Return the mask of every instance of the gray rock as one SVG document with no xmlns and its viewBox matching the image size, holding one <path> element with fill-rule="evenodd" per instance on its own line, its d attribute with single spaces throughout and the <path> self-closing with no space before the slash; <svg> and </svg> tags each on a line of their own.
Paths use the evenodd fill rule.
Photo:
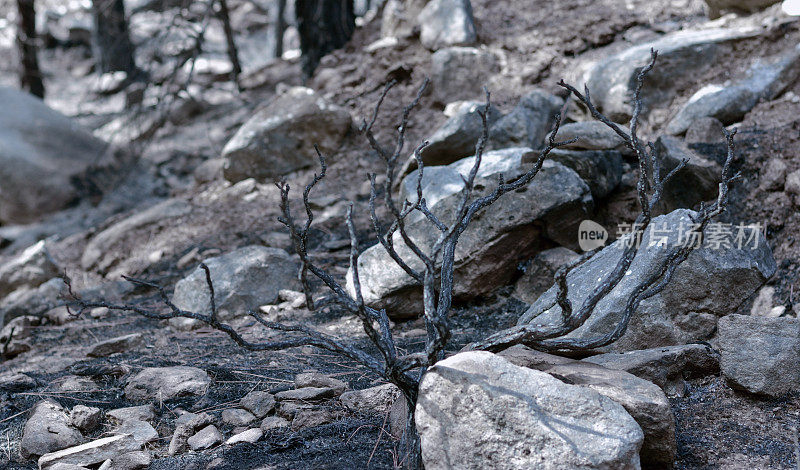
<svg viewBox="0 0 800 470">
<path fill-rule="evenodd" d="M 776 289 L 772 286 L 764 286 L 758 293 L 754 301 L 749 314 L 753 316 L 780 317 L 785 312 L 786 308 L 784 305 L 776 305 Z"/>
<path fill-rule="evenodd" d="M 185 452 L 188 448 L 188 439 L 195 434 L 196 431 L 209 425 L 213 422 L 212 416 L 207 413 L 202 413 L 198 415 L 191 413 L 187 413 L 176 419 L 176 428 L 170 441 L 168 449 L 168 455 L 174 455 Z"/>
<path fill-rule="evenodd" d="M 679 208 L 692 208 L 701 202 L 716 199 L 718 192 L 718 187 L 722 168 L 715 162 L 707 159 L 690 150 L 685 143 L 676 137 L 668 136 L 660 136 L 655 143 L 656 152 L 661 164 L 661 174 L 666 175 L 679 164 L 681 160 L 688 159 L 688 163 L 665 184 L 662 197 L 657 209 L 662 213 L 667 213 Z"/>
<path fill-rule="evenodd" d="M 552 355 L 518 345 L 505 350 L 497 354 L 515 365 L 543 371 L 565 383 L 589 388 L 613 400 L 623 406 L 641 427 L 644 434 L 640 457 L 643 466 L 654 468 L 671 468 L 676 457 L 675 422 L 669 403 L 664 393 L 657 385 L 624 371 L 608 369 L 599 365 Z"/>
<path fill-rule="evenodd" d="M 619 404 L 597 392 L 581 386 L 568 385 L 546 373 L 514 365 L 501 357 L 487 352 L 478 351 L 458 354 L 436 364 L 423 376 L 416 411 L 416 423 L 421 441 L 423 463 L 426 469 L 512 469 L 527 468 L 550 469 L 574 468 L 589 469 L 640 469 L 639 452 L 643 439 L 643 432 L 637 423 Z"/>
<path fill-rule="evenodd" d="M 666 128 L 667 133 L 677 135 L 684 133 L 694 121 L 702 117 L 714 117 L 726 125 L 740 121 L 758 102 L 773 100 L 795 81 L 800 73 L 800 45 L 774 62 L 767 65 L 758 60 L 748 71 L 745 77 L 729 86 L 707 85 L 696 92 L 669 123 Z"/>
<path fill-rule="evenodd" d="M 384 5 L 381 26 L 381 33 L 384 38 L 389 37 L 403 38 L 412 36 L 415 31 L 419 32 L 418 21 L 419 14 L 425 6 L 428 0 L 387 0 Z"/>
<path fill-rule="evenodd" d="M 539 89 L 534 89 L 523 96 L 513 110 L 507 115 L 499 119 L 492 127 L 490 133 L 489 148 L 501 149 L 510 147 L 525 146 L 533 148 L 539 148 L 543 146 L 545 137 L 553 126 L 555 118 L 563 104 L 563 99 Z"/>
<path fill-rule="evenodd" d="M 351 117 L 346 110 L 327 102 L 310 89 L 301 87 L 293 87 L 280 95 L 246 122 L 223 148 L 222 155 L 225 160 L 224 176 L 228 181 L 237 182 L 249 178 L 255 178 L 260 180 L 271 179 L 314 164 L 318 161 L 313 145 L 317 145 L 322 153 L 329 156 L 336 150 L 350 127 Z"/>
<path fill-rule="evenodd" d="M 224 409 L 221 414 L 221 418 L 224 423 L 234 426 L 246 426 L 256 420 L 256 416 L 244 409 L 238 408 Z"/>
<path fill-rule="evenodd" d="M 456 251 L 454 297 L 467 299 L 486 294 L 509 281 L 516 270 L 517 263 L 530 258 L 538 251 L 541 241 L 546 238 L 567 246 L 575 246 L 577 242 L 577 226 L 593 209 L 593 201 L 588 187 L 574 171 L 559 163 L 546 160 L 538 175 L 523 189 L 503 195 L 494 205 L 477 215 L 461 237 Z M 386 308 L 389 315 L 396 318 L 411 317 L 421 312 L 421 288 L 392 260 L 382 245 L 375 245 L 359 255 L 358 266 L 364 298 L 369 305 L 379 308 Z M 430 168 L 424 172 L 423 193 L 429 208 L 446 224 L 452 223 L 460 200 L 463 180 L 470 170 L 474 159 L 466 158 L 445 167 Z M 521 161 L 532 150 L 516 148 L 490 152 L 484 155 L 478 177 L 475 198 L 492 191 L 500 174 L 508 181 L 524 173 L 531 165 Z M 424 251 L 435 242 L 437 233 L 422 215 L 414 213 L 406 222 L 408 234 Z M 421 269 L 421 263 L 404 244 L 398 233 L 393 243 L 403 259 L 415 269 Z M 401 183 L 406 198 L 416 199 L 414 188 L 417 173 L 413 172 Z M 348 288 L 353 293 L 352 274 L 348 272 Z"/>
<path fill-rule="evenodd" d="M 420 26 L 420 42 L 424 47 L 435 51 L 445 47 L 456 46 L 466 46 L 474 44 L 477 38 L 470 0 L 431 0 L 421 11 L 418 17 L 418 22 Z"/>
<path fill-rule="evenodd" d="M 659 293 L 642 302 L 623 336 L 605 349 L 617 352 L 680 344 L 708 337 L 713 333 L 718 317 L 732 313 L 776 271 L 775 261 L 763 235 L 759 231 L 751 243 L 741 243 L 741 249 L 735 239 L 736 230 L 731 234 L 722 234 L 719 245 L 710 241 L 712 237 L 707 237 L 703 246 L 694 250 L 675 271 L 669 284 Z M 676 244 L 686 241 L 679 227 L 687 231 L 692 223 L 692 211 L 680 209 L 668 214 L 654 218 L 641 240 L 640 248 L 627 273 L 616 287 L 600 301 L 594 311 L 583 325 L 567 336 L 571 338 L 594 338 L 611 332 L 616 328 L 629 297 L 640 281 L 659 271 Z M 617 264 L 628 238 L 623 238 L 602 250 L 567 276 L 567 282 L 570 288 L 568 297 L 572 304 L 578 307 Z M 551 288 L 521 317 L 518 323 L 561 324 L 561 310 L 555 303 L 556 288 Z"/>
<path fill-rule="evenodd" d="M 685 142 L 690 143 L 723 143 L 725 139 L 724 134 L 724 125 L 718 119 L 711 117 L 701 117 L 692 122 L 686 131 Z"/>
<path fill-rule="evenodd" d="M 240 405 L 258 418 L 263 418 L 274 409 L 276 401 L 273 395 L 267 392 L 261 391 L 253 391 L 244 396 L 240 401 Z"/>
<path fill-rule="evenodd" d="M 683 396 L 685 388 L 684 378 L 696 378 L 719 373 L 719 354 L 709 347 L 701 344 L 688 344 L 683 345 L 637 350 L 621 353 L 607 353 L 594 356 L 584 359 L 584 361 L 601 365 L 606 368 L 625 371 L 656 384 L 669 396 Z"/>
<path fill-rule="evenodd" d="M 77 445 L 83 441 L 82 434 L 73 426 L 69 416 L 62 407 L 52 400 L 44 400 L 35 405 L 33 412 L 24 427 L 20 444 L 20 452 L 24 459 L 28 459 Z"/>
<path fill-rule="evenodd" d="M 192 450 L 197 451 L 208 449 L 222 442 L 224 437 L 214 425 L 209 425 L 201 430 L 187 440 L 189 446 Z"/>
<path fill-rule="evenodd" d="M 10 393 L 25 391 L 36 387 L 36 381 L 27 375 L 20 373 L 5 372 L 7 373 L 0 374 L 0 391 Z"/>
<path fill-rule="evenodd" d="M 800 195 L 800 170 L 796 170 L 796 171 L 789 173 L 786 177 L 784 185 L 785 191 L 789 194 Z"/>
<path fill-rule="evenodd" d="M 81 405 L 77 405 L 70 411 L 70 418 L 73 425 L 82 432 L 87 433 L 93 431 L 99 427 L 102 415 L 102 411 L 98 408 Z"/>
<path fill-rule="evenodd" d="M 590 188 L 593 199 L 599 200 L 607 196 L 620 185 L 623 174 L 623 162 L 621 153 L 615 150 L 595 151 L 582 151 L 555 149 L 549 154 L 548 159 L 562 164 L 574 170 Z"/>
<path fill-rule="evenodd" d="M 0 223 L 29 223 L 43 215 L 60 210 L 80 196 L 79 188 L 75 183 L 92 167 L 107 160 L 107 144 L 97 139 L 71 119 L 48 107 L 39 99 L 27 93 L 8 87 L 0 87 L 0 100 L 3 104 L 0 114 L 0 140 L 3 144 L 0 154 L 0 179 L 3 183 L 0 189 Z"/>
<path fill-rule="evenodd" d="M 34 288 L 22 287 L 12 292 L 0 301 L 0 324 L 4 324 L 17 317 L 29 315 L 34 316 L 41 316 L 58 305 L 63 303 L 61 296 L 66 290 L 63 280 L 59 278 L 54 278 Z"/>
<path fill-rule="evenodd" d="M 385 414 L 391 409 L 393 403 L 400 397 L 401 393 L 399 389 L 393 384 L 384 384 L 378 386 L 360 390 L 347 392 L 341 395 L 340 399 L 343 405 L 351 411 L 370 412 Z"/>
<path fill-rule="evenodd" d="M 273 429 L 281 428 L 290 426 L 290 422 L 283 418 L 275 416 L 267 417 L 262 420 L 260 427 L 261 431 L 267 432 Z"/>
<path fill-rule="evenodd" d="M 720 18 L 722 11 L 729 11 L 749 13 L 756 12 L 780 1 L 781 0 L 704 0 L 708 7 L 708 14 L 709 18 L 713 19 Z"/>
<path fill-rule="evenodd" d="M 127 420 L 122 422 L 122 424 L 113 429 L 112 432 L 129 436 L 142 447 L 143 446 L 158 440 L 159 436 L 156 430 L 148 423 L 144 421 L 134 420 Z"/>
<path fill-rule="evenodd" d="M 312 401 L 322 401 L 337 396 L 336 392 L 333 388 L 327 387 L 306 387 L 298 389 L 282 391 L 275 394 L 276 401 L 299 401 L 303 402 Z"/>
<path fill-rule="evenodd" d="M 155 411 L 152 404 L 128 407 L 126 407 L 107 411 L 106 416 L 117 423 L 120 424 L 126 421 L 143 421 L 150 422 L 155 419 Z"/>
<path fill-rule="evenodd" d="M 81 264 L 84 269 L 88 270 L 95 267 L 101 272 L 105 272 L 118 261 L 118 254 L 113 253 L 113 247 L 126 237 L 137 230 L 177 218 L 187 214 L 192 210 L 191 205 L 182 199 L 167 199 L 145 210 L 136 212 L 105 229 L 93 237 L 86 246 L 81 259 Z"/>
<path fill-rule="evenodd" d="M 291 427 L 292 431 L 297 431 L 308 428 L 315 427 L 330 423 L 334 421 L 335 417 L 329 410 L 323 409 L 305 409 L 297 412 L 292 420 Z"/>
<path fill-rule="evenodd" d="M 530 264 L 515 285 L 513 296 L 518 299 L 530 304 L 536 301 L 554 282 L 554 274 L 562 265 L 573 260 L 579 256 L 578 254 L 573 251 L 563 247 L 558 247 L 551 249 L 542 251 L 534 257 Z"/>
<path fill-rule="evenodd" d="M 23 286 L 30 287 L 36 287 L 61 274 L 60 269 L 49 254 L 44 241 L 40 241 L 26 249 L 21 253 L 0 266 L 0 298 Z"/>
<path fill-rule="evenodd" d="M 210 384 L 210 378 L 206 372 L 198 368 L 182 366 L 169 367 L 146 368 L 128 380 L 125 390 L 126 397 L 130 400 L 166 400 L 177 397 L 204 394 Z"/>
<path fill-rule="evenodd" d="M 449 103 L 454 101 L 480 99 L 484 96 L 482 87 L 487 83 L 490 77 L 500 71 L 500 64 L 497 55 L 487 50 L 469 47 L 450 47 L 435 52 L 431 57 L 430 77 L 434 96 L 440 103 Z"/>
<path fill-rule="evenodd" d="M 556 136 L 556 141 L 566 141 L 577 139 L 576 141 L 563 147 L 563 149 L 586 150 L 616 150 L 626 152 L 631 152 L 624 140 L 605 124 L 598 121 L 580 121 L 561 125 Z M 629 133 L 630 131 L 625 126 L 621 126 L 622 130 Z"/>
<path fill-rule="evenodd" d="M 23 315 L 10 320 L 0 331 L 0 344 L 6 344 L 13 340 L 24 340 L 31 336 L 33 329 L 41 324 L 41 317 L 32 316 L 30 315 Z"/>
<path fill-rule="evenodd" d="M 58 464 L 65 464 L 83 466 L 94 465 L 124 454 L 141 450 L 141 444 L 128 434 L 118 434 L 113 436 L 97 439 L 81 445 L 46 454 L 39 458 L 38 463 L 40 469 L 47 470 Z"/>
<path fill-rule="evenodd" d="M 255 309 L 262 305 L 274 303 L 281 289 L 298 287 L 297 274 L 299 266 L 289 254 L 280 249 L 253 245 L 241 248 L 221 256 L 210 258 L 204 261 L 210 270 L 219 317 L 225 320 L 244 315 L 250 309 Z M 188 276 L 177 283 L 173 297 L 173 303 L 181 309 L 210 315 L 210 296 L 204 271 L 198 267 Z"/>
<path fill-rule="evenodd" d="M 240 433 L 234 435 L 224 442 L 227 445 L 234 445 L 238 443 L 245 442 L 253 444 L 257 442 L 262 438 L 264 433 L 261 429 L 257 428 L 252 428 L 247 430 Z"/>
<path fill-rule="evenodd" d="M 332 388 L 337 396 L 342 394 L 347 388 L 347 384 L 344 382 L 335 378 L 316 372 L 311 372 L 309 373 L 302 373 L 295 376 L 294 384 L 296 388 L 313 387 L 323 387 Z"/>
<path fill-rule="evenodd" d="M 463 106 L 427 139 L 429 144 L 419 152 L 425 166 L 446 165 L 462 158 L 474 155 L 477 142 L 482 134 L 482 121 L 477 111 L 485 109 L 485 104 L 478 102 L 469 102 Z M 405 175 L 410 171 L 417 168 L 417 163 L 413 153 L 409 158 L 400 174 Z M 501 113 L 491 106 L 487 119 L 488 124 L 492 125 L 501 117 Z"/>
<path fill-rule="evenodd" d="M 143 337 L 141 333 L 134 333 L 102 341 L 92 346 L 90 350 L 86 355 L 90 357 L 104 357 L 118 353 L 127 352 L 143 343 Z"/>
<path fill-rule="evenodd" d="M 788 317 L 774 318 L 757 317 L 732 314 L 720 319 L 718 326 L 718 337 L 717 342 L 721 356 L 720 363 L 722 373 L 734 387 L 756 394 L 778 397 L 800 389 L 800 320 Z"/>
<path fill-rule="evenodd" d="M 769 158 L 759 175 L 760 179 L 759 184 L 760 188 L 767 191 L 779 191 L 783 189 L 786 177 L 788 167 L 785 161 L 781 157 L 778 156 Z"/>
<path fill-rule="evenodd" d="M 109 462 L 108 466 L 102 465 L 99 470 L 143 470 L 149 468 L 151 463 L 151 457 L 149 451 L 135 451 L 123 454 L 106 461 Z"/>
<path fill-rule="evenodd" d="M 583 80 L 589 88 L 594 103 L 614 122 L 624 122 L 630 119 L 632 111 L 631 99 L 636 81 L 636 77 L 642 67 L 649 63 L 651 47 L 659 52 L 658 66 L 648 74 L 646 85 L 641 92 L 645 107 L 663 100 L 671 94 L 676 83 L 673 71 L 690 69 L 697 73 L 713 65 L 721 50 L 719 45 L 758 35 L 758 29 L 742 28 L 725 29 L 683 30 L 667 34 L 653 41 L 633 46 L 609 57 L 604 58 L 593 65 Z"/>
</svg>

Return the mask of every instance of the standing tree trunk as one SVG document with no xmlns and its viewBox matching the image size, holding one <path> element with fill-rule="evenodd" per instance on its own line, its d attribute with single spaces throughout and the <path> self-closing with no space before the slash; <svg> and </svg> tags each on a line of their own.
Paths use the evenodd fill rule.
<svg viewBox="0 0 800 470">
<path fill-rule="evenodd" d="M 45 92 L 37 56 L 38 49 L 35 22 L 35 7 L 34 0 L 17 0 L 18 14 L 17 41 L 21 60 L 20 79 L 20 85 L 22 89 L 42 99 Z"/>
<path fill-rule="evenodd" d="M 345 45 L 352 35 L 355 28 L 355 18 L 353 0 L 296 0 L 295 6 L 302 54 L 302 69 L 307 78 L 311 76 L 323 56 L 329 52 Z"/>
<path fill-rule="evenodd" d="M 233 31 L 231 24 L 227 0 L 219 0 L 219 11 L 218 15 L 221 22 L 222 22 L 227 44 L 227 52 L 232 65 L 232 79 L 240 91 L 243 91 L 239 80 L 239 76 L 242 71 L 239 60 L 238 51 L 234 38 Z"/>
<path fill-rule="evenodd" d="M 94 21 L 94 52 L 98 71 L 102 73 L 121 71 L 127 72 L 129 77 L 133 76 L 137 70 L 134 57 L 134 47 L 130 40 L 127 20 L 125 14 L 123 0 L 92 0 Z"/>
<path fill-rule="evenodd" d="M 279 59 L 282 57 L 284 50 L 283 41 L 283 37 L 287 27 L 285 18 L 286 0 L 277 0 L 277 10 L 274 25 L 274 49 L 273 56 Z"/>
</svg>

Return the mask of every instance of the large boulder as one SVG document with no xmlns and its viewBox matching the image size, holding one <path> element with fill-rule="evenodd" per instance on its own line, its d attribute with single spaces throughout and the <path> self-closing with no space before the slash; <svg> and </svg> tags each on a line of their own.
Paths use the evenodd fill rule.
<svg viewBox="0 0 800 470">
<path fill-rule="evenodd" d="M 249 178 L 261 180 L 270 180 L 299 169 L 314 165 L 318 160 L 314 145 L 327 157 L 337 149 L 351 125 L 351 116 L 345 109 L 327 102 L 309 88 L 293 87 L 281 94 L 246 122 L 223 148 L 222 155 L 225 159 L 224 176 L 228 181 L 237 182 Z"/>
<path fill-rule="evenodd" d="M 663 391 L 655 384 L 624 371 L 609 369 L 595 364 L 553 355 L 533 350 L 524 346 L 516 345 L 498 354 L 516 365 L 543 371 L 568 384 L 586 387 L 603 395 L 622 405 L 641 427 L 644 433 L 644 439 L 640 453 L 641 465 L 655 468 L 670 468 L 675 460 L 677 448 L 675 437 L 675 419 L 672 413 L 669 402 Z"/>
<path fill-rule="evenodd" d="M 674 75 L 676 70 L 691 70 L 698 74 L 698 67 L 704 68 L 712 66 L 721 49 L 719 45 L 754 36 L 759 32 L 754 29 L 732 28 L 723 29 L 685 30 L 667 34 L 656 40 L 634 46 L 597 62 L 588 72 L 584 79 L 590 91 L 593 102 L 610 118 L 616 122 L 623 122 L 630 119 L 632 111 L 631 100 L 638 73 L 650 60 L 651 47 L 659 52 L 658 65 L 647 75 L 647 83 L 641 93 L 645 106 L 662 101 L 672 92 L 677 83 Z"/>
<path fill-rule="evenodd" d="M 705 86 L 696 92 L 667 125 L 666 132 L 675 135 L 685 133 L 695 121 L 704 117 L 714 117 L 726 125 L 740 121 L 759 101 L 772 101 L 796 80 L 800 71 L 800 45 L 796 47 L 773 63 L 765 64 L 758 60 L 747 72 L 744 78 L 728 86 L 713 84 Z"/>
<path fill-rule="evenodd" d="M 434 96 L 440 103 L 448 103 L 461 100 L 481 99 L 484 95 L 483 88 L 493 74 L 500 73 L 500 60 L 496 54 L 488 50 L 471 47 L 449 47 L 437 51 L 431 57 L 430 77 Z"/>
<path fill-rule="evenodd" d="M 97 139 L 69 118 L 47 107 L 41 100 L 21 91 L 5 87 L 0 88 L 0 151 L 0 223 L 26 223 L 63 208 L 79 197 L 79 189 L 76 183 L 89 169 L 106 158 L 108 147 L 106 143 Z"/>
<path fill-rule="evenodd" d="M 254 245 L 241 248 L 221 256 L 210 258 L 204 261 L 210 271 L 219 318 L 225 320 L 246 314 L 248 310 L 256 309 L 262 305 L 274 303 L 281 289 L 300 289 L 297 277 L 299 265 L 290 255 L 282 249 Z M 205 314 L 211 314 L 210 295 L 206 279 L 205 271 L 198 267 L 190 274 L 176 283 L 172 301 L 179 309 Z"/>
<path fill-rule="evenodd" d="M 586 387 L 568 385 L 544 372 L 517 366 L 499 356 L 486 352 L 478 351 L 458 354 L 439 362 L 428 370 L 421 381 L 416 412 L 416 426 L 420 435 L 423 462 L 427 470 L 454 469 L 515 469 L 526 468 L 549 469 L 640 469 L 639 452 L 643 439 L 642 429 L 622 406 L 605 396 Z"/>
<path fill-rule="evenodd" d="M 445 47 L 470 45 L 476 42 L 477 38 L 470 0 L 432 0 L 422 9 L 418 17 L 420 28 L 420 41 L 423 46 L 431 50 L 437 50 Z"/>
<path fill-rule="evenodd" d="M 544 239 L 554 240 L 561 244 L 576 244 L 577 225 L 592 211 L 593 201 L 588 187 L 574 171 L 559 163 L 546 161 L 538 175 L 523 189 L 505 194 L 489 208 L 477 214 L 461 237 L 456 249 L 454 295 L 458 298 L 472 298 L 486 294 L 508 282 L 515 272 L 517 263 L 531 257 L 538 251 Z M 358 266 L 364 298 L 368 305 L 385 309 L 394 318 L 412 317 L 421 312 L 421 287 L 394 262 L 381 244 L 368 248 L 359 256 Z M 468 175 L 474 161 L 474 156 L 443 167 L 433 167 L 425 169 L 422 187 L 428 206 L 444 223 L 452 223 L 460 200 L 464 177 Z M 488 194 L 495 186 L 501 173 L 507 182 L 526 172 L 532 166 L 522 160 L 533 151 L 523 148 L 489 152 L 484 155 L 476 184 L 476 196 Z M 406 223 L 409 236 L 425 250 L 432 246 L 439 232 L 420 214 L 414 213 Z M 421 269 L 421 263 L 403 242 L 399 234 L 395 234 L 394 245 L 403 259 L 415 269 Z M 415 169 L 402 184 L 407 199 L 416 199 L 415 183 L 418 174 Z M 348 288 L 353 292 L 352 269 L 348 274 Z"/>
<path fill-rule="evenodd" d="M 800 390 L 800 320 L 788 317 L 770 318 L 733 314 L 720 319 L 717 342 L 720 352 L 720 366 L 723 374 L 733 386 L 751 393 L 777 397 L 783 396 L 789 392 Z"/>
<path fill-rule="evenodd" d="M 739 230 L 718 224 L 707 227 L 704 245 L 694 250 L 675 271 L 670 282 L 661 292 L 641 302 L 624 335 L 605 350 L 625 351 L 680 344 L 710 337 L 716 327 L 718 317 L 732 313 L 751 295 L 759 289 L 776 270 L 774 258 L 763 234 L 758 230 L 746 228 L 744 241 L 736 240 Z M 666 260 L 676 248 L 689 240 L 685 234 L 692 225 L 692 211 L 680 209 L 668 214 L 654 218 L 642 237 L 639 250 L 624 277 L 614 289 L 600 301 L 585 323 L 567 337 L 588 339 L 607 334 L 616 329 L 628 300 L 642 281 L 662 269 Z M 622 254 L 624 245 L 631 240 L 628 235 L 606 247 L 567 275 L 568 298 L 576 310 L 616 266 Z M 554 286 L 538 299 L 517 323 L 561 324 L 561 310 L 555 299 L 557 290 Z"/>
<path fill-rule="evenodd" d="M 56 402 L 49 400 L 45 400 L 37 404 L 25 425 L 20 443 L 20 451 L 23 457 L 27 459 L 77 445 L 82 442 L 83 438 L 80 432 L 72 424 L 69 414 Z"/>
</svg>

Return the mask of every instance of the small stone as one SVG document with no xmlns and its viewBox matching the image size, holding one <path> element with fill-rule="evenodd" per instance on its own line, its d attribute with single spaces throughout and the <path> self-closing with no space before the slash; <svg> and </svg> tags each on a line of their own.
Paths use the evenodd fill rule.
<svg viewBox="0 0 800 470">
<path fill-rule="evenodd" d="M 93 346 L 87 354 L 90 357 L 105 357 L 113 354 L 127 352 L 143 343 L 143 337 L 141 333 L 135 333 L 106 340 L 98 343 Z"/>
<path fill-rule="evenodd" d="M 330 423 L 335 420 L 335 416 L 329 411 L 325 409 L 306 409 L 298 412 L 294 417 L 291 424 L 292 431 L 298 431 L 302 429 L 319 426 Z"/>
<path fill-rule="evenodd" d="M 152 404 L 120 408 L 112 410 L 106 412 L 106 416 L 114 420 L 118 423 L 122 423 L 126 421 L 152 421 L 155 417 L 155 411 Z"/>
<path fill-rule="evenodd" d="M 148 423 L 144 421 L 134 420 L 127 420 L 111 431 L 118 434 L 124 434 L 128 435 L 142 446 L 155 441 L 158 440 L 159 436 L 156 430 Z"/>
<path fill-rule="evenodd" d="M 328 387 L 305 387 L 294 390 L 289 390 L 277 393 L 274 397 L 279 401 L 299 401 L 303 402 L 312 401 L 321 401 L 327 399 L 336 397 L 335 389 Z"/>
<path fill-rule="evenodd" d="M 85 433 L 91 432 L 98 428 L 102 416 L 102 412 L 99 408 L 80 405 L 76 405 L 71 411 L 70 416 L 72 424 L 81 431 Z"/>
<path fill-rule="evenodd" d="M 274 409 L 276 401 L 273 395 L 267 392 L 261 391 L 252 391 L 240 400 L 240 405 L 258 418 L 263 418 Z"/>
<path fill-rule="evenodd" d="M 800 195 L 800 169 L 790 173 L 786 177 L 784 187 L 786 192 L 793 195 Z"/>
<path fill-rule="evenodd" d="M 91 379 L 86 377 L 72 376 L 66 376 L 59 386 L 59 390 L 66 392 L 86 392 L 99 390 L 98 385 Z"/>
<path fill-rule="evenodd" d="M 261 423 L 260 428 L 263 432 L 267 432 L 271 430 L 290 426 L 290 422 L 282 417 L 274 416 L 264 418 Z"/>
<path fill-rule="evenodd" d="M 198 432 L 188 439 L 187 443 L 192 450 L 197 451 L 208 449 L 222 442 L 224 437 L 214 425 L 209 425 Z"/>
<path fill-rule="evenodd" d="M 89 316 L 94 319 L 102 319 L 107 317 L 109 313 L 109 309 L 105 307 L 96 307 L 98 308 L 94 308 L 89 311 Z"/>
<path fill-rule="evenodd" d="M 253 444 L 260 440 L 263 436 L 263 431 L 259 428 L 252 428 L 234 435 L 228 439 L 225 443 L 227 445 L 233 445 L 242 442 L 247 442 Z"/>
<path fill-rule="evenodd" d="M 222 411 L 221 418 L 224 423 L 234 426 L 245 426 L 253 422 L 257 418 L 253 414 L 246 410 L 238 408 L 231 409 L 226 409 Z"/>
<path fill-rule="evenodd" d="M 373 412 L 384 414 L 390 410 L 392 405 L 402 392 L 393 384 L 384 384 L 382 385 L 361 390 L 347 392 L 341 395 L 340 399 L 343 405 L 348 409 L 352 411 Z"/>
<path fill-rule="evenodd" d="M 783 189 L 787 170 L 787 165 L 783 159 L 779 157 L 772 157 L 767 162 L 763 170 L 760 175 L 760 187 L 769 191 L 779 191 Z"/>
<path fill-rule="evenodd" d="M 313 373 L 304 373 L 298 374 L 295 378 L 295 388 L 299 389 L 307 387 L 332 388 L 336 396 L 341 395 L 347 388 L 347 384 L 337 379 L 324 375 L 324 374 L 312 372 Z"/>
</svg>

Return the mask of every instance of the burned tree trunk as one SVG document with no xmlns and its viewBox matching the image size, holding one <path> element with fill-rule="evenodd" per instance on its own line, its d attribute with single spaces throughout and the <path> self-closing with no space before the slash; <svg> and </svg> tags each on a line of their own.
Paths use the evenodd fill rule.
<svg viewBox="0 0 800 470">
<path fill-rule="evenodd" d="M 127 72 L 130 78 L 137 71 L 134 56 L 134 47 L 130 40 L 127 19 L 125 15 L 123 0 L 92 0 L 94 21 L 94 52 L 98 71 L 102 73 L 121 71 Z"/>
<path fill-rule="evenodd" d="M 219 0 L 219 9 L 218 16 L 223 25 L 227 46 L 227 51 L 232 68 L 231 78 L 241 92 L 242 88 L 239 79 L 242 71 L 238 54 L 238 49 L 236 45 L 230 20 L 229 10 L 227 0 Z"/>
<path fill-rule="evenodd" d="M 18 12 L 17 42 L 18 44 L 21 62 L 20 76 L 19 74 L 21 88 L 38 97 L 43 99 L 45 93 L 41 72 L 39 68 L 37 53 L 38 51 L 36 30 L 35 23 L 35 7 L 34 0 L 17 0 Z"/>
<path fill-rule="evenodd" d="M 302 57 L 302 68 L 306 77 L 310 77 L 324 55 L 345 45 L 352 35 L 355 28 L 355 16 L 353 0 L 296 0 L 295 7 L 298 24 Z"/>
<path fill-rule="evenodd" d="M 274 49 L 273 53 L 274 57 L 279 58 L 283 55 L 284 50 L 283 41 L 283 37 L 287 26 L 285 18 L 286 0 L 277 0 L 277 8 L 274 27 Z"/>
</svg>

